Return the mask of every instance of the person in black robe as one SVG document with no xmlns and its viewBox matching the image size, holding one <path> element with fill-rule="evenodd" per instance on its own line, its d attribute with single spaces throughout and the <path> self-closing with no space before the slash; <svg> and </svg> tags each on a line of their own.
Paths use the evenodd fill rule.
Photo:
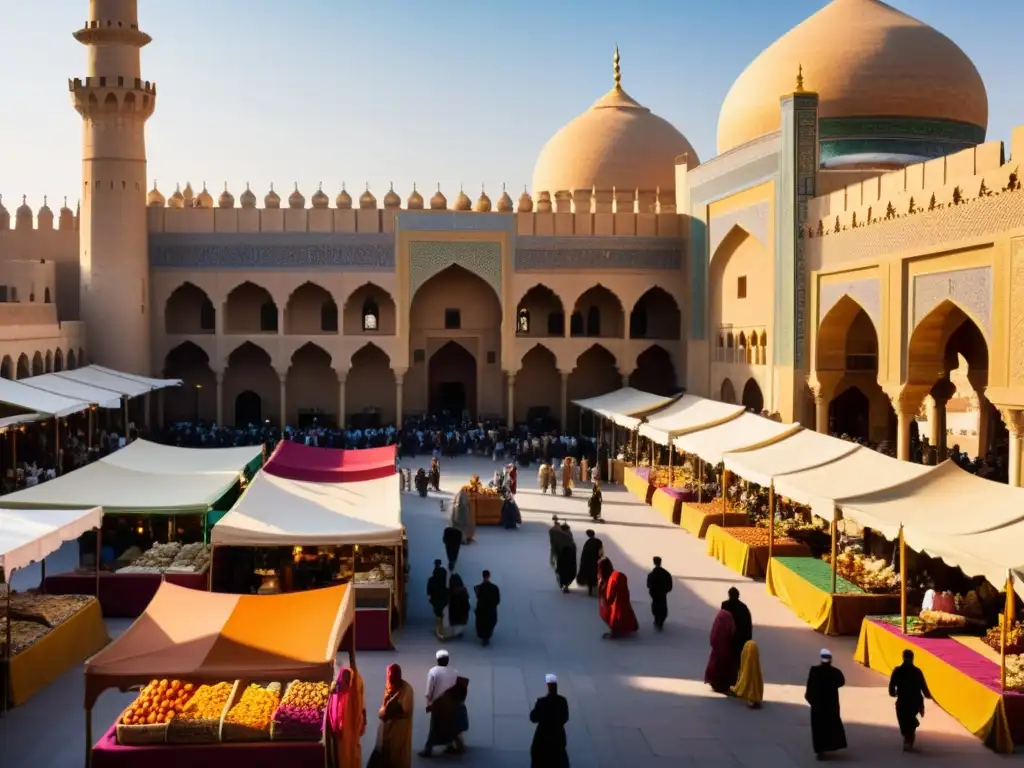
<svg viewBox="0 0 1024 768">
<path fill-rule="evenodd" d="M 418 468 L 414 481 L 415 487 L 418 493 L 422 498 L 426 498 L 428 494 L 428 478 L 423 468 Z"/>
<path fill-rule="evenodd" d="M 562 530 L 564 538 L 557 555 L 556 570 L 559 585 L 564 593 L 568 593 L 571 585 L 577 576 L 576 546 L 568 525 L 563 523 Z"/>
<path fill-rule="evenodd" d="M 654 567 L 647 577 L 647 588 L 652 601 L 651 605 L 655 628 L 661 632 L 668 615 L 667 595 L 673 589 L 673 580 L 670 573 L 662 567 L 662 557 L 654 556 L 653 561 Z"/>
<path fill-rule="evenodd" d="M 447 573 L 440 560 L 435 560 L 433 572 L 427 583 L 427 594 L 435 616 L 435 634 L 438 639 L 444 640 L 444 613 L 449 601 L 449 593 Z"/>
<path fill-rule="evenodd" d="M 592 492 L 588 502 L 588 510 L 591 517 L 595 522 L 603 522 L 601 515 L 603 502 L 602 498 L 602 494 L 599 483 L 595 483 L 592 488 Z"/>
<path fill-rule="evenodd" d="M 925 714 L 925 699 L 933 699 L 922 671 L 914 665 L 914 652 L 907 648 L 903 653 L 903 663 L 893 670 L 889 684 L 889 695 L 896 699 L 895 708 L 900 731 L 904 739 L 903 751 L 909 751 L 913 749 L 919 722 L 917 718 Z"/>
<path fill-rule="evenodd" d="M 569 768 L 565 727 L 569 719 L 568 701 L 558 693 L 558 683 L 556 675 L 548 674 L 545 678 L 548 691 L 546 696 L 538 698 L 530 714 L 530 722 L 537 724 L 531 745 L 531 768 Z"/>
<path fill-rule="evenodd" d="M 448 570 L 454 572 L 462 543 L 463 537 L 461 530 L 449 524 L 443 531 L 442 539 L 448 560 Z"/>
<path fill-rule="evenodd" d="M 739 599 L 740 593 L 736 587 L 731 587 L 728 591 L 728 600 L 722 602 L 721 608 L 729 612 L 733 617 L 736 629 L 733 640 L 734 650 L 734 656 L 737 660 L 741 657 L 743 648 L 748 640 L 752 640 L 752 618 L 748 607 Z M 733 680 L 733 684 L 737 681 Z"/>
<path fill-rule="evenodd" d="M 483 581 L 474 588 L 477 600 L 476 605 L 476 633 L 481 642 L 485 647 L 489 644 L 498 620 L 497 609 L 500 603 L 500 592 L 497 586 L 490 581 L 490 571 L 485 569 L 482 573 Z"/>
<path fill-rule="evenodd" d="M 431 466 L 429 474 L 430 485 L 438 492 L 440 491 L 439 482 L 440 484 L 440 468 L 438 459 L 434 457 L 431 462 Z"/>
<path fill-rule="evenodd" d="M 468 623 L 470 611 L 470 600 L 468 591 L 459 575 L 453 573 L 450 578 L 449 587 L 448 620 L 452 631 L 451 637 L 456 638 L 462 637 L 464 628 Z"/>
<path fill-rule="evenodd" d="M 551 566 L 553 570 L 557 568 L 557 556 L 559 548 L 559 543 L 561 539 L 561 527 L 557 515 L 552 517 L 552 526 L 549 530 L 550 553 L 549 557 Z"/>
<path fill-rule="evenodd" d="M 506 491 L 502 505 L 501 516 L 501 520 L 503 527 L 507 530 L 516 529 L 522 522 L 521 514 L 518 506 L 512 495 L 511 491 Z"/>
<path fill-rule="evenodd" d="M 839 689 L 845 685 L 845 678 L 841 670 L 832 666 L 832 653 L 826 649 L 821 649 L 821 664 L 810 668 L 805 691 L 805 698 L 811 709 L 812 746 L 818 760 L 823 760 L 826 753 L 845 749 L 847 745 L 845 730 L 841 718 L 839 695 Z"/>
<path fill-rule="evenodd" d="M 603 543 L 597 538 L 593 530 L 587 529 L 586 534 L 587 538 L 582 547 L 576 580 L 579 585 L 587 588 L 588 596 L 592 596 L 598 580 L 598 561 L 603 550 Z"/>
</svg>

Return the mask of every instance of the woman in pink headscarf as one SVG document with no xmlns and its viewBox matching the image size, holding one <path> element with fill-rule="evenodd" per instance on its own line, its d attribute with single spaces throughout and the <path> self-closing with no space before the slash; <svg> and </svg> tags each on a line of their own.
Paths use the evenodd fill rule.
<svg viewBox="0 0 1024 768">
<path fill-rule="evenodd" d="M 363 681 L 354 666 L 342 668 L 337 676 L 328 705 L 328 726 L 334 736 L 336 764 L 340 766 L 362 766 L 362 757 L 360 739 L 366 728 L 366 717 L 363 694 Z"/>
<path fill-rule="evenodd" d="M 374 751 L 367 764 L 368 768 L 410 768 L 412 759 L 412 731 L 414 700 L 413 687 L 402 679 L 402 670 L 398 664 L 390 664 L 387 669 L 386 686 L 381 707 L 378 711 L 379 721 Z"/>
</svg>

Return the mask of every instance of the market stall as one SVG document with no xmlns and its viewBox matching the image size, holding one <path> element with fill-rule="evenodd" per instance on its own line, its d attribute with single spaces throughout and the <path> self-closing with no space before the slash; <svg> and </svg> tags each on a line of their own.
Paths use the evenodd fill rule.
<svg viewBox="0 0 1024 768">
<path fill-rule="evenodd" d="M 250 768 L 321 768 L 331 763 L 335 732 L 328 725 L 328 709 L 335 705 L 330 686 L 335 677 L 336 651 L 341 637 L 355 620 L 352 590 L 344 586 L 276 596 L 241 596 L 192 591 L 164 583 L 144 613 L 135 623 L 85 665 L 85 699 L 88 763 L 93 768 L 162 768 L 184 763 L 192 768 L 222 768 L 226 765 L 244 765 Z M 92 739 L 92 707 L 106 689 L 130 690 L 142 687 L 139 695 L 95 743 Z M 353 697 L 351 706 L 364 706 Z"/>
<path fill-rule="evenodd" d="M 101 459 L 104 463 L 136 471 L 163 474 L 213 474 L 220 473 L 251 476 L 262 464 L 264 450 L 262 445 L 224 448 L 193 448 L 174 446 L 138 439 Z"/>
<path fill-rule="evenodd" d="M 351 450 L 315 447 L 287 440 L 281 440 L 264 465 L 264 471 L 272 475 L 298 481 L 318 483 L 335 483 L 356 482 L 387 477 L 396 473 L 396 445 L 375 448 Z"/>
<path fill-rule="evenodd" d="M 64 542 L 75 539 L 85 531 L 98 528 L 101 524 L 102 509 L 93 508 L 86 510 L 0 510 L 0 570 L 4 576 L 0 589 L 0 609 L 3 613 L 0 629 L 6 685 L 3 694 L 3 711 L 9 705 L 20 705 L 55 680 L 68 669 L 83 661 L 109 642 L 99 605 L 94 597 L 70 597 L 31 593 L 15 594 L 10 582 L 14 572 L 36 562 L 44 562 L 46 556 L 58 550 Z"/>
<path fill-rule="evenodd" d="M 769 530 L 765 527 L 744 526 L 722 527 L 716 524 L 710 524 L 706 531 L 707 554 L 738 573 L 751 578 L 760 578 L 767 574 L 769 559 Z M 775 537 L 773 544 L 773 552 L 776 557 L 795 558 L 810 558 L 812 553 L 807 544 L 785 536 Z"/>
<path fill-rule="evenodd" d="M 360 618 L 356 621 L 355 647 L 360 650 L 392 649 L 391 630 L 400 620 L 404 598 L 403 539 L 399 475 L 358 482 L 316 483 L 286 479 L 262 472 L 258 474 L 230 512 L 211 531 L 216 560 L 211 578 L 219 583 L 222 550 L 257 550 L 259 558 L 254 560 L 265 589 L 289 592 L 324 584 L 355 583 L 355 608 Z"/>
</svg>

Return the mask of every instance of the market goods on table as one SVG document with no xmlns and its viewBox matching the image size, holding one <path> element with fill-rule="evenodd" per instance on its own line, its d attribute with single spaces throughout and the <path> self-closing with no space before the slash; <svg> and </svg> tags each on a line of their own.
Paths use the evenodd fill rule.
<svg viewBox="0 0 1024 768">
<path fill-rule="evenodd" d="M 319 682 L 305 682 L 296 680 L 289 684 L 273 719 L 271 738 L 275 740 L 319 740 L 322 734 L 323 720 L 329 694 L 329 687 L 327 683 Z"/>
<path fill-rule="evenodd" d="M 769 544 L 769 530 L 765 527 L 732 527 L 728 529 L 728 533 L 731 537 L 752 547 L 767 547 Z M 796 546 L 800 543 L 790 537 L 783 537 L 775 536 L 774 543 L 778 545 L 791 545 Z"/>
<path fill-rule="evenodd" d="M 55 595 L 28 593 L 15 593 L 10 598 L 11 621 L 17 620 L 37 623 L 53 628 L 65 622 L 92 602 L 96 598 L 86 595 Z M 6 601 L 0 605 L 0 618 L 7 613 Z"/>
<path fill-rule="evenodd" d="M 851 552 L 843 552 L 837 558 L 837 574 L 870 593 L 883 594 L 890 593 L 900 590 L 900 576 L 885 560 Z M 831 556 L 827 554 L 821 558 L 826 562 L 831 563 Z"/>
<path fill-rule="evenodd" d="M 1011 690 L 1024 691 L 1024 655 L 1008 655 L 1006 658 L 1006 687 Z"/>
<path fill-rule="evenodd" d="M 269 740 L 272 720 L 281 700 L 281 683 L 273 682 L 264 686 L 257 683 L 251 683 L 243 689 L 239 687 L 228 706 L 221 731 L 221 741 L 246 741 Z"/>
<path fill-rule="evenodd" d="M 491 496 L 498 497 L 498 489 L 489 487 L 481 482 L 479 475 L 473 475 L 469 484 L 462 486 L 461 491 L 465 493 L 486 496 Z"/>
<path fill-rule="evenodd" d="M 169 723 L 181 714 L 195 692 L 195 685 L 177 680 L 158 680 L 154 679 L 142 689 L 134 702 L 125 709 L 117 723 L 116 735 L 119 745 L 139 745 L 161 743 L 166 740 Z"/>
<path fill-rule="evenodd" d="M 28 648 L 50 632 L 50 627 L 38 622 L 30 621 L 15 621 L 11 620 L 11 656 L 15 655 Z M 5 645 L 7 641 L 6 621 L 0 621 L 0 645 Z"/>
<path fill-rule="evenodd" d="M 182 545 L 168 570 L 179 572 L 204 572 L 209 565 L 211 557 L 211 552 L 209 547 L 201 542 Z"/>
<path fill-rule="evenodd" d="M 199 685 L 180 713 L 170 719 L 167 734 L 167 743 L 207 743 L 219 741 L 220 722 L 225 708 L 236 684 L 224 682 L 213 685 Z"/>
<path fill-rule="evenodd" d="M 957 614 L 949 613 L 944 611 L 926 610 L 921 610 L 919 617 L 924 624 L 945 628 L 961 628 L 967 626 L 967 619 Z"/>
<path fill-rule="evenodd" d="M 680 487 L 692 482 L 692 477 L 690 471 L 683 466 L 674 465 L 671 469 L 666 465 L 657 465 L 649 471 L 648 478 L 650 483 L 656 486 L 663 487 Z"/>
<path fill-rule="evenodd" d="M 211 556 L 209 547 L 201 542 L 183 545 L 178 542 L 156 543 L 146 552 L 134 557 L 129 549 L 118 561 L 127 564 L 117 569 L 117 573 L 126 574 L 158 574 L 166 571 L 179 572 L 204 572 L 209 566 Z"/>
<path fill-rule="evenodd" d="M 1007 628 L 1006 637 L 1006 653 L 1015 655 L 1024 654 L 1024 621 L 1016 621 Z M 988 646 L 998 652 L 1001 650 L 1002 636 L 1001 627 L 1005 617 L 1000 614 L 1000 623 L 989 629 L 983 640 Z"/>
</svg>

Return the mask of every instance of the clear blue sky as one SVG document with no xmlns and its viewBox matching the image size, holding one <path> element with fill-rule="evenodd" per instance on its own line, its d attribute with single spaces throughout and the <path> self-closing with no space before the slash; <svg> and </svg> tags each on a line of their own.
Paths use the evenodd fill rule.
<svg viewBox="0 0 1024 768">
<path fill-rule="evenodd" d="M 168 196 L 177 181 L 191 180 L 197 192 L 205 180 L 216 197 L 226 179 L 237 199 L 247 180 L 261 199 L 272 181 L 285 198 L 296 180 L 308 200 L 321 180 L 332 201 L 344 180 L 351 192 L 360 193 L 366 181 L 380 200 L 392 180 L 404 200 L 415 181 L 428 197 L 438 181 L 451 201 L 462 183 L 474 199 L 483 183 L 495 199 L 505 181 L 514 198 L 531 179 L 535 158 L 547 138 L 611 87 L 612 45 L 621 47 L 624 86 L 635 98 L 680 128 L 704 159 L 714 155 L 718 109 L 733 80 L 761 50 L 824 4 L 824 0 L 562 0 L 545 2 L 350 0 L 140 0 L 140 26 L 155 39 L 143 52 L 143 77 L 159 83 L 158 107 L 148 129 L 149 175 Z M 25 193 L 35 209 L 47 193 L 54 210 L 66 194 L 74 207 L 80 184 L 81 121 L 70 105 L 66 79 L 85 75 L 86 51 L 70 35 L 88 16 L 88 0 L 3 0 L 0 64 L 0 192 L 11 212 Z M 1024 124 L 1024 91 L 1020 78 L 1020 30 L 1024 28 L 1024 3 L 1013 0 L 894 0 L 894 5 L 950 35 L 974 61 L 986 82 L 990 105 L 989 138 L 1008 141 L 1013 125 Z"/>
</svg>

